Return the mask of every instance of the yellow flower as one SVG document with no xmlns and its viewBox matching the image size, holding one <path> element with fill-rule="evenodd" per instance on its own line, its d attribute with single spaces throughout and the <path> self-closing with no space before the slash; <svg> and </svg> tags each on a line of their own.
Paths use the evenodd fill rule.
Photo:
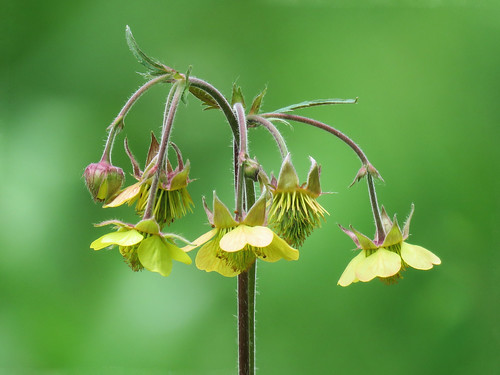
<svg viewBox="0 0 500 375">
<path fill-rule="evenodd" d="M 389 283 L 394 282 L 401 277 L 400 272 L 404 270 L 408 266 L 421 270 L 429 270 L 435 265 L 441 264 L 441 260 L 434 254 L 425 248 L 405 242 L 409 235 L 409 227 L 411 218 L 415 207 L 412 205 L 411 212 L 405 224 L 402 233 L 395 218 L 392 222 L 382 206 L 382 220 L 384 228 L 385 237 L 379 240 L 373 241 L 353 228 L 349 230 L 341 226 L 340 227 L 355 243 L 361 251 L 357 256 L 352 259 L 339 279 L 338 284 L 345 287 L 357 281 L 367 282 L 377 277 Z"/>
<path fill-rule="evenodd" d="M 95 250 L 100 250 L 107 247 L 118 245 L 120 252 L 129 266 L 134 271 L 139 271 L 145 268 L 152 272 L 157 272 L 164 276 L 168 276 L 172 269 L 172 261 L 175 260 L 187 264 L 191 264 L 192 260 L 185 252 L 174 244 L 173 240 L 177 239 L 189 244 L 189 242 L 181 237 L 174 234 L 164 234 L 160 232 L 159 225 L 151 219 L 141 221 L 136 225 L 127 224 L 116 220 L 108 221 L 98 224 L 95 226 L 113 225 L 117 228 L 116 232 L 106 234 L 91 243 L 90 247 Z"/>
<path fill-rule="evenodd" d="M 162 226 L 166 223 L 170 223 L 186 215 L 188 211 L 192 212 L 193 201 L 187 189 L 187 185 L 191 182 L 189 175 L 190 166 L 189 159 L 184 165 L 180 151 L 172 142 L 172 145 L 177 154 L 178 165 L 174 170 L 167 159 L 166 172 L 162 170 L 153 210 L 153 214 L 157 222 Z M 158 145 L 157 139 L 153 135 L 146 162 L 146 170 L 142 172 L 130 151 L 126 142 L 125 146 L 128 154 L 131 160 L 134 170 L 134 176 L 138 182 L 124 189 L 110 202 L 103 207 L 116 207 L 128 202 L 129 206 L 136 203 L 136 211 L 138 215 L 143 216 L 149 196 L 153 177 L 158 167 L 157 159 Z"/>
<path fill-rule="evenodd" d="M 295 170 L 291 162 L 290 153 L 284 160 L 277 180 L 273 177 L 270 185 L 273 198 L 269 216 L 270 226 L 291 245 L 297 247 L 301 246 L 306 238 L 310 235 L 315 228 L 320 226 L 325 217 L 328 212 L 315 200 L 322 194 L 319 181 L 320 173 L 320 167 L 312 157 L 311 159 L 311 167 L 306 184 L 299 185 L 299 180 Z"/>
<path fill-rule="evenodd" d="M 213 229 L 203 235 L 193 242 L 195 246 L 186 246 L 182 250 L 189 251 L 199 246 L 203 245 L 198 252 L 196 259 L 197 268 L 208 272 L 215 271 L 224 276 L 230 277 L 235 276 L 247 270 L 258 258 L 268 262 L 275 262 L 281 259 L 294 260 L 299 259 L 299 252 L 291 247 L 271 230 L 264 226 L 266 211 L 266 199 L 265 194 L 253 205 L 244 219 L 240 222 L 235 221 L 227 208 L 217 197 L 214 191 L 213 214 L 204 203 L 206 212 Z"/>
</svg>

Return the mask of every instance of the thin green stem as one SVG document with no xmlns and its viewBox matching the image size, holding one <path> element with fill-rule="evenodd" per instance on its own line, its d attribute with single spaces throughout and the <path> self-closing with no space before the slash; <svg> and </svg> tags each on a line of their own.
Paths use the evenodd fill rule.
<svg viewBox="0 0 500 375">
<path fill-rule="evenodd" d="M 256 115 L 247 116 L 248 121 L 257 123 L 261 125 L 268 130 L 273 137 L 277 145 L 283 160 L 288 154 L 288 151 L 285 140 L 279 131 L 274 124 L 270 121 L 263 117 Z"/>
<path fill-rule="evenodd" d="M 176 112 L 184 87 L 184 82 L 178 80 L 172 87 L 166 102 L 160 147 L 158 153 L 158 157 L 155 168 L 156 169 L 150 189 L 148 200 L 144 214 L 143 219 L 150 219 L 153 215 L 153 210 L 163 164 L 163 163 L 168 145 L 171 131 Z"/>
</svg>

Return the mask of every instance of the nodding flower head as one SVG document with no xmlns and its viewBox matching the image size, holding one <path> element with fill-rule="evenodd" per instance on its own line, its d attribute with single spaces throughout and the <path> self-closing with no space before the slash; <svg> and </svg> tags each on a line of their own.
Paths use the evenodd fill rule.
<svg viewBox="0 0 500 375">
<path fill-rule="evenodd" d="M 120 189 L 124 181 L 125 177 L 122 169 L 114 166 L 102 159 L 99 163 L 93 163 L 87 166 L 83 175 L 84 176 L 86 185 L 91 195 L 95 202 L 106 202 L 116 194 Z"/>
<path fill-rule="evenodd" d="M 121 254 L 126 262 L 133 271 L 138 271 L 146 269 L 152 272 L 157 272 L 164 276 L 168 276 L 172 269 L 173 260 L 188 264 L 192 263 L 190 257 L 174 243 L 174 240 L 180 240 L 186 244 L 190 244 L 190 242 L 174 234 L 167 234 L 161 233 L 159 225 L 152 219 L 140 221 L 137 225 L 127 224 L 116 220 L 106 221 L 95 226 L 114 225 L 117 230 L 102 236 L 91 243 L 90 247 L 95 250 L 99 250 L 117 245 Z"/>
<path fill-rule="evenodd" d="M 306 238 L 310 235 L 315 228 L 320 226 L 325 217 L 328 213 L 316 200 L 322 193 L 319 180 L 320 176 L 320 167 L 312 157 L 311 159 L 311 166 L 306 183 L 299 185 L 299 179 L 295 170 L 291 162 L 290 153 L 284 160 L 277 180 L 273 177 L 271 180 L 270 187 L 273 197 L 269 218 L 270 226 L 283 238 L 291 245 L 297 247 L 301 246 Z"/>
<path fill-rule="evenodd" d="M 205 201 L 204 204 L 208 219 L 213 228 L 193 242 L 195 246 L 188 246 L 182 249 L 189 251 L 201 245 L 196 258 L 196 264 L 199 269 L 209 272 L 214 271 L 224 276 L 230 277 L 235 276 L 247 270 L 258 258 L 267 262 L 275 262 L 281 259 L 290 260 L 298 260 L 299 252 L 291 247 L 271 230 L 265 226 L 267 193 L 263 194 L 252 207 L 244 218 L 239 223 L 234 219 L 228 209 L 217 197 L 214 191 L 213 212 L 209 210 Z"/>
<path fill-rule="evenodd" d="M 187 185 L 193 180 L 189 179 L 190 164 L 188 159 L 184 164 L 179 148 L 175 144 L 171 143 L 176 153 L 178 164 L 175 170 L 167 159 L 166 164 L 160 173 L 160 178 L 153 208 L 153 214 L 157 222 L 162 226 L 182 217 L 192 211 L 193 201 L 187 189 Z M 146 169 L 141 171 L 138 164 L 129 149 L 127 141 L 125 143 L 125 147 L 132 164 L 134 172 L 133 174 L 138 182 L 124 189 L 110 202 L 103 207 L 118 207 L 126 202 L 130 205 L 136 203 L 135 209 L 138 215 L 143 216 L 149 198 L 150 190 L 153 178 L 158 168 L 162 165 L 158 160 L 158 155 L 159 145 L 153 134 L 146 162 Z"/>
<path fill-rule="evenodd" d="M 425 270 L 429 270 L 435 265 L 441 264 L 441 260 L 435 254 L 424 248 L 416 245 L 412 245 L 406 242 L 409 235 L 409 231 L 410 221 L 415 207 L 412 205 L 411 212 L 403 228 L 403 231 L 400 230 L 396 217 L 391 220 L 382 206 L 382 221 L 384 229 L 384 237 L 373 241 L 361 233 L 356 230 L 351 226 L 349 230 L 341 226 L 340 227 L 354 242 L 361 251 L 350 262 L 338 281 L 338 285 L 347 286 L 354 282 L 362 281 L 367 282 L 377 277 L 387 283 L 395 283 L 401 276 L 401 272 L 409 266 L 416 269 Z"/>
</svg>

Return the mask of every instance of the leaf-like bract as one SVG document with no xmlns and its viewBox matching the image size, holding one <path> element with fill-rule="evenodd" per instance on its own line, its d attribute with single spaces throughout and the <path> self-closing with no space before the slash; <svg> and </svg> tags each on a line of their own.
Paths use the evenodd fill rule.
<svg viewBox="0 0 500 375">
<path fill-rule="evenodd" d="M 206 92 L 203 90 L 197 87 L 190 85 L 189 87 L 189 91 L 197 98 L 202 101 L 202 105 L 207 106 L 203 109 L 205 110 L 214 109 L 218 109 L 220 108 L 218 104 L 214 98 Z"/>
<path fill-rule="evenodd" d="M 245 104 L 244 98 L 242 92 L 241 87 L 237 85 L 234 83 L 233 85 L 233 89 L 231 103 L 232 106 L 237 103 L 241 103 L 244 108 L 246 107 Z"/>
<path fill-rule="evenodd" d="M 263 97 L 265 96 L 267 89 L 266 87 L 258 96 L 254 98 L 250 111 L 249 110 L 249 115 L 258 114 L 260 110 L 260 108 L 262 104 Z"/>
<path fill-rule="evenodd" d="M 295 110 L 300 109 L 316 106 L 324 105 L 343 104 L 353 104 L 357 103 L 357 99 L 320 99 L 318 100 L 307 101 L 292 105 L 273 111 L 273 113 L 279 113 L 290 112 Z"/>
<path fill-rule="evenodd" d="M 173 73 L 174 71 L 163 64 L 152 58 L 146 55 L 139 47 L 135 40 L 130 28 L 127 24 L 126 31 L 126 37 L 127 43 L 131 51 L 138 61 L 140 63 L 148 69 L 148 72 L 143 75 L 150 76 L 155 76 L 164 74 L 169 73 Z"/>
</svg>

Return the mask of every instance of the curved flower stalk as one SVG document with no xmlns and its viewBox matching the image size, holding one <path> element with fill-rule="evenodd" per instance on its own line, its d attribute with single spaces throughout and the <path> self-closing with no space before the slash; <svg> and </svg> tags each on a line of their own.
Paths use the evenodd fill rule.
<svg viewBox="0 0 500 375">
<path fill-rule="evenodd" d="M 168 224 L 186 215 L 188 211 L 192 212 L 193 201 L 187 189 L 187 185 L 192 181 L 189 178 L 190 165 L 189 160 L 184 163 L 179 149 L 172 142 L 172 145 L 177 155 L 178 165 L 174 170 L 167 159 L 166 167 L 161 171 L 158 194 L 157 193 L 153 210 L 153 214 L 157 222 L 162 226 L 166 223 Z M 130 151 L 126 141 L 125 146 L 134 170 L 133 176 L 138 180 L 138 182 L 124 189 L 110 202 L 103 207 L 116 207 L 128 202 L 129 206 L 137 201 L 135 209 L 138 215 L 143 216 L 147 204 L 153 177 L 160 164 L 157 159 L 157 154 L 159 149 L 159 145 L 153 133 L 152 138 L 146 161 L 146 167 L 145 172 L 141 171 L 137 162 Z"/>
<path fill-rule="evenodd" d="M 373 241 L 353 228 L 349 230 L 341 226 L 340 227 L 355 243 L 361 251 L 357 256 L 352 259 L 338 281 L 338 285 L 347 286 L 358 281 L 367 282 L 377 277 L 388 283 L 395 282 L 401 277 L 401 272 L 408 266 L 421 270 L 429 270 L 435 265 L 441 264 L 441 260 L 434 254 L 425 248 L 405 242 L 409 235 L 409 231 L 410 221 L 415 207 L 412 205 L 411 212 L 403 228 L 403 232 L 400 229 L 395 216 L 392 222 L 383 207 L 381 215 L 385 233 L 385 237 L 378 240 Z"/>
<path fill-rule="evenodd" d="M 273 195 L 273 199 L 270 211 L 269 218 L 270 226 L 283 238 L 291 245 L 297 247 L 301 246 L 306 238 L 310 235 L 315 228 L 321 226 L 321 219 L 325 220 L 325 215 L 329 213 L 315 200 L 322 194 L 319 180 L 320 176 L 320 167 L 311 156 L 311 166 L 306 183 L 299 185 L 299 180 L 296 172 L 291 162 L 290 154 L 289 153 L 283 162 L 277 182 L 273 176 L 270 185 L 270 189 Z"/>
<path fill-rule="evenodd" d="M 275 262 L 281 259 L 290 260 L 298 260 L 299 252 L 291 247 L 270 229 L 264 225 L 266 216 L 266 197 L 264 193 L 252 207 L 244 219 L 240 222 L 235 221 L 227 208 L 218 198 L 214 191 L 213 212 L 209 210 L 204 201 L 205 208 L 210 223 L 213 229 L 193 241 L 194 246 L 186 246 L 182 250 L 189 251 L 199 246 L 203 245 L 198 252 L 196 259 L 197 268 L 208 272 L 215 271 L 224 276 L 233 277 L 247 270 L 258 258 L 268 262 Z"/>
<path fill-rule="evenodd" d="M 141 221 L 136 225 L 129 224 L 116 220 L 105 221 L 95 226 L 114 225 L 117 230 L 102 236 L 91 243 L 90 247 L 95 250 L 100 250 L 107 247 L 118 245 L 120 253 L 124 257 L 125 261 L 133 271 L 139 271 L 145 268 L 152 272 L 158 272 L 163 276 L 167 276 L 171 273 L 173 260 L 188 264 L 192 263 L 191 258 L 172 241 L 176 239 L 188 244 L 191 243 L 178 235 L 161 233 L 159 224 L 151 219 Z"/>
</svg>

